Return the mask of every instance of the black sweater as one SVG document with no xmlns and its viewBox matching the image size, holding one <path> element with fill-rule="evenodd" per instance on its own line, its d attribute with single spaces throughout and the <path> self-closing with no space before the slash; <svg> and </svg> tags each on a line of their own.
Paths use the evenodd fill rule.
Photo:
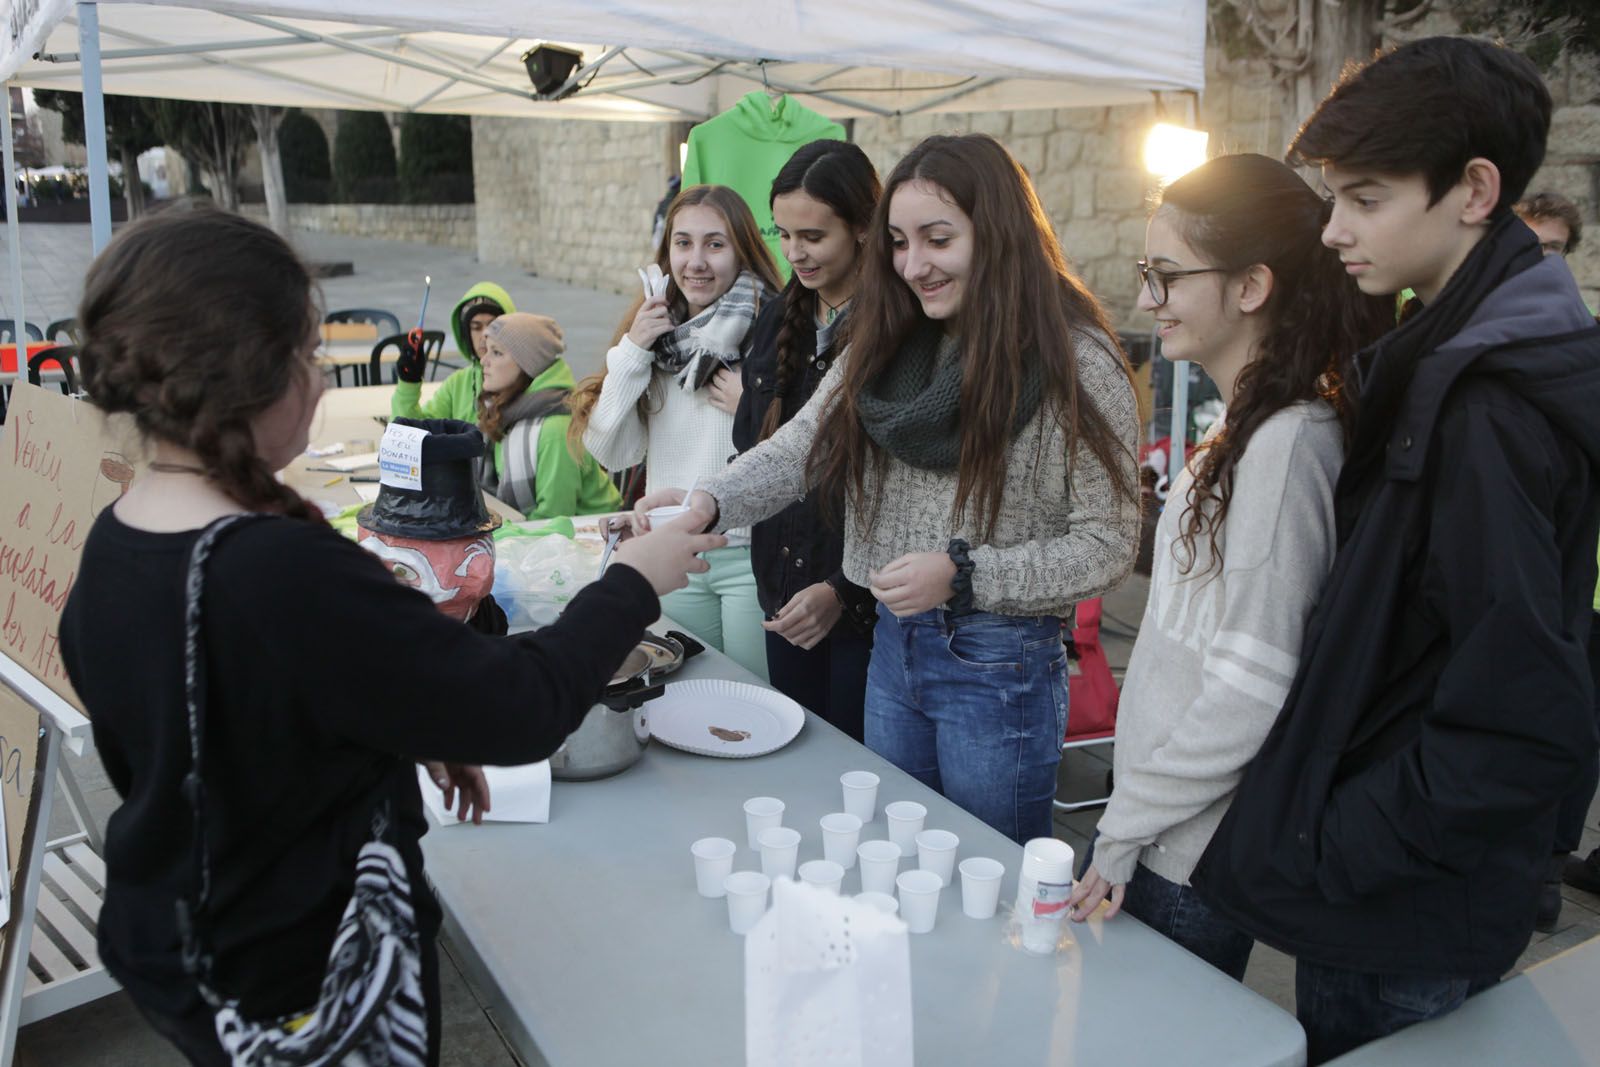
<svg viewBox="0 0 1600 1067">
<path fill-rule="evenodd" d="M 437 930 L 438 910 L 421 877 L 420 837 L 425 830 L 413 761 L 423 758 L 510 766 L 544 759 L 576 727 L 660 606 L 640 574 L 621 566 L 573 599 L 558 623 L 534 635 L 508 639 L 483 636 L 441 614 L 426 596 L 400 585 L 372 555 L 330 529 L 295 520 L 266 517 L 225 533 L 208 564 L 203 607 L 207 656 L 206 765 L 209 846 L 214 876 L 210 941 L 218 986 L 257 1018 L 299 1009 L 314 1001 L 335 927 L 352 892 L 354 855 L 370 835 L 372 812 L 385 797 L 392 801 L 424 937 Z M 142 1005 L 174 1015 L 192 1008 L 198 993 L 180 963 L 173 901 L 192 890 L 191 818 L 179 785 L 189 766 L 182 669 L 184 574 L 197 531 L 161 534 L 128 528 L 107 508 L 92 528 L 60 628 L 65 667 L 91 718 L 99 754 L 123 802 L 110 818 L 106 836 L 107 891 L 99 928 L 99 947 L 108 969 Z"/>
</svg>

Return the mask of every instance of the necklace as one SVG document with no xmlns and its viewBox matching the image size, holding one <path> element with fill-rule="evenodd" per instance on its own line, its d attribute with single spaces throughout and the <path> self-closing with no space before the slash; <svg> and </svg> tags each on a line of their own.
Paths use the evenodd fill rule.
<svg viewBox="0 0 1600 1067">
<path fill-rule="evenodd" d="M 821 316 L 823 325 L 828 325 L 833 323 L 850 298 L 846 297 L 837 304 L 831 304 L 823 297 L 819 291 L 816 295 L 819 302 L 826 308 L 826 312 Z"/>
<path fill-rule="evenodd" d="M 189 473 L 203 475 L 208 475 L 207 471 L 201 467 L 190 465 L 157 461 L 150 461 L 147 466 L 150 470 L 163 473 Z"/>
</svg>

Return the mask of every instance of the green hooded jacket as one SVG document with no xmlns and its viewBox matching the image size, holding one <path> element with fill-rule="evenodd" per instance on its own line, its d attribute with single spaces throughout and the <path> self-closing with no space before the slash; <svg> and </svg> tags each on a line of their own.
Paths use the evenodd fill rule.
<svg viewBox="0 0 1600 1067">
<path fill-rule="evenodd" d="M 845 140 L 844 128 L 786 95 L 774 103 L 763 90 L 744 95 L 735 106 L 690 130 L 681 185 L 718 184 L 734 188 L 749 206 L 784 281 L 789 277 L 789 265 L 782 255 L 777 230 L 770 211 L 771 184 L 782 167 L 799 147 L 819 139 Z"/>
<path fill-rule="evenodd" d="M 540 424 L 535 453 L 535 507 L 525 513 L 528 519 L 542 519 L 563 516 L 602 514 L 622 508 L 622 497 L 607 473 L 593 457 L 584 452 L 581 463 L 573 458 L 566 444 L 571 415 L 562 413 L 547 415 Z M 528 392 L 560 388 L 570 390 L 576 385 L 571 369 L 564 359 L 558 358 L 528 386 Z M 503 480 L 506 469 L 504 454 L 506 439 L 494 442 L 493 455 L 496 475 Z"/>
<path fill-rule="evenodd" d="M 467 365 L 450 374 L 427 404 L 420 403 L 421 383 L 397 382 L 391 400 L 391 416 L 421 419 L 451 418 L 476 424 L 476 403 L 482 388 L 482 373 L 477 355 L 459 320 L 462 309 L 477 297 L 485 297 L 499 304 L 507 315 L 517 310 L 508 293 L 500 286 L 490 282 L 480 282 L 469 289 L 451 310 L 449 326 L 459 353 L 467 359 Z"/>
</svg>

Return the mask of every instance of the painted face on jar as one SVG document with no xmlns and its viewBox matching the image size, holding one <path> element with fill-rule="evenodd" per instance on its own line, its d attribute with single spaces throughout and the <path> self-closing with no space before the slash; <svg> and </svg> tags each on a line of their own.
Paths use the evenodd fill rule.
<svg viewBox="0 0 1600 1067">
<path fill-rule="evenodd" d="M 779 232 L 781 250 L 801 285 L 816 292 L 832 308 L 851 297 L 856 282 L 860 248 L 865 233 L 853 230 L 829 205 L 800 190 L 775 196 L 772 206 L 773 218 Z"/>
<path fill-rule="evenodd" d="M 897 187 L 890 202 L 888 225 L 894 269 L 917 297 L 927 318 L 948 321 L 959 313 L 970 278 L 973 260 L 974 228 L 971 220 L 944 189 L 928 180 L 913 180 Z"/>
<path fill-rule="evenodd" d="M 731 288 L 739 273 L 739 266 L 727 223 L 721 212 L 702 203 L 682 208 L 676 213 L 670 238 L 670 267 L 673 281 L 686 300 L 691 317 L 713 304 Z"/>
<path fill-rule="evenodd" d="M 491 537 L 478 535 L 441 541 L 417 539 L 372 531 L 362 527 L 359 533 L 359 543 L 383 561 L 399 583 L 427 594 L 443 614 L 460 621 L 468 621 L 492 587 L 494 574 L 494 547 Z"/>
</svg>

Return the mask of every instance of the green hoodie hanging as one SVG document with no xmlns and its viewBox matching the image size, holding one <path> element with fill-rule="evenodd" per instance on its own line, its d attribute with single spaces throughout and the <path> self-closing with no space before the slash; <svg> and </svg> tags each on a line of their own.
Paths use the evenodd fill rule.
<svg viewBox="0 0 1600 1067">
<path fill-rule="evenodd" d="M 764 90 L 746 94 L 734 107 L 690 130 L 683 174 L 683 188 L 698 184 L 721 184 L 736 190 L 749 206 L 784 280 L 790 275 L 789 265 L 782 255 L 769 204 L 772 183 L 778 172 L 798 148 L 818 139 L 845 140 L 843 127 L 786 96 L 772 101 Z"/>
</svg>

